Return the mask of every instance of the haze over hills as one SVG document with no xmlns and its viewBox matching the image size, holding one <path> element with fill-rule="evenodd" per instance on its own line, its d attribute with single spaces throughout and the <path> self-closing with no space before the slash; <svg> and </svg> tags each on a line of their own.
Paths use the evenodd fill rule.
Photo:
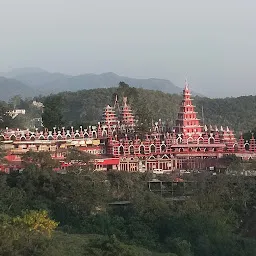
<svg viewBox="0 0 256 256">
<path fill-rule="evenodd" d="M 28 97 L 32 97 L 36 95 L 38 92 L 38 91 L 23 83 L 22 82 L 12 78 L 8 78 L 0 76 L 0 91 L 1 89 L 0 100 L 3 101 L 7 101 L 11 98 L 16 95 L 19 95 L 24 98 Z"/>
<path fill-rule="evenodd" d="M 44 84 L 50 84 L 60 79 L 64 79 L 69 77 L 70 76 L 60 73 L 51 73 L 39 68 L 21 68 L 17 69 L 14 69 L 3 76 L 5 76 L 9 78 L 14 78 L 33 88 L 38 89 L 42 89 L 39 87 L 43 87 Z M 43 90 L 41 91 L 44 91 L 44 87 Z"/>
<path fill-rule="evenodd" d="M 24 97 L 28 97 L 35 96 L 40 94 L 45 95 L 66 91 L 74 91 L 86 89 L 105 88 L 117 86 L 121 80 L 134 87 L 160 91 L 173 94 L 180 94 L 183 89 L 175 85 L 169 80 L 153 78 L 143 79 L 139 79 L 122 76 L 120 76 L 112 72 L 100 74 L 84 74 L 73 76 L 60 73 L 52 73 L 39 68 L 22 68 L 20 69 L 15 69 L 6 73 L 1 73 L 2 76 L 6 77 L 6 84 L 8 81 L 8 94 L 1 94 L 0 99 L 8 101 L 12 97 L 19 94 Z M 18 91 L 16 90 L 18 81 L 20 82 Z M 4 87 L 3 83 L 0 87 Z M 24 86 L 24 90 L 22 90 L 22 86 Z"/>
</svg>

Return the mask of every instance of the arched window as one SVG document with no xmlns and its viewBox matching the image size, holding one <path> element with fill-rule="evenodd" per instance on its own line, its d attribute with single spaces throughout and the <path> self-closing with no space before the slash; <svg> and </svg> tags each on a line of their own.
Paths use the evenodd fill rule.
<svg viewBox="0 0 256 256">
<path fill-rule="evenodd" d="M 245 145 L 244 146 L 246 151 L 249 151 L 250 145 L 249 147 L 249 143 L 245 143 Z"/>
<path fill-rule="evenodd" d="M 48 140 L 53 140 L 53 136 L 51 135 L 49 135 L 48 138 Z"/>
<path fill-rule="evenodd" d="M 80 137 L 80 136 L 77 132 L 75 135 L 75 139 L 79 139 Z"/>
<path fill-rule="evenodd" d="M 192 144 L 193 143 L 193 139 L 194 138 L 190 137 L 188 139 L 188 144 Z"/>
<path fill-rule="evenodd" d="M 27 140 L 26 139 L 23 135 L 20 140 L 23 141 Z"/>
<path fill-rule="evenodd" d="M 122 155 L 124 154 L 124 148 L 125 147 L 121 146 L 119 148 L 119 154 Z"/>
<path fill-rule="evenodd" d="M 210 139 L 209 137 L 208 143 L 210 144 L 214 144 L 215 142 L 214 138 L 212 136 Z"/>
<path fill-rule="evenodd" d="M 161 152 L 165 152 L 166 150 L 166 146 L 167 145 L 163 144 L 161 146 Z"/>
<path fill-rule="evenodd" d="M 238 144 L 236 143 L 232 146 L 234 147 L 234 151 L 237 152 L 238 152 Z"/>
<path fill-rule="evenodd" d="M 198 140 L 198 144 L 203 144 L 204 143 L 204 139 L 201 137 L 199 137 Z"/>
<path fill-rule="evenodd" d="M 16 139 L 16 137 L 13 133 L 10 138 L 10 140 L 15 141 Z"/>
<path fill-rule="evenodd" d="M 44 140 L 45 139 L 43 135 L 40 135 L 39 140 Z"/>
<path fill-rule="evenodd" d="M 156 152 L 156 148 L 155 145 L 151 144 L 150 149 L 150 153 L 155 153 Z"/>
<path fill-rule="evenodd" d="M 178 144 L 182 144 L 182 138 L 180 137 L 178 137 L 177 142 Z"/>
<path fill-rule="evenodd" d="M 129 148 L 129 153 L 132 155 L 134 155 L 134 148 L 135 147 L 131 146 Z"/>
<path fill-rule="evenodd" d="M 89 135 L 86 131 L 84 134 L 84 138 L 88 138 L 89 136 Z"/>
<path fill-rule="evenodd" d="M 143 145 L 141 146 L 140 147 L 140 154 L 144 155 L 145 153 L 145 149 Z"/>
<path fill-rule="evenodd" d="M 96 131 L 93 131 L 92 133 L 92 137 L 95 138 L 97 138 L 97 134 Z"/>
<path fill-rule="evenodd" d="M 30 138 L 31 141 L 35 141 L 35 136 L 33 134 Z"/>
<path fill-rule="evenodd" d="M 62 138 L 61 134 L 60 133 L 57 137 L 57 140 L 61 140 Z"/>
</svg>

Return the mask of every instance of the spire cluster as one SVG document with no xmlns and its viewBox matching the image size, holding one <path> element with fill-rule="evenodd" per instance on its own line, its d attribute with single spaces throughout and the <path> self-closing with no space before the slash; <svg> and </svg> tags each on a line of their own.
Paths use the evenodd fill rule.
<svg viewBox="0 0 256 256">
<path fill-rule="evenodd" d="M 102 123 L 108 126 L 112 126 L 114 125 L 119 126 L 119 125 L 125 128 L 134 128 L 135 126 L 135 118 L 133 114 L 132 110 L 129 104 L 127 103 L 128 101 L 127 97 L 123 97 L 123 100 L 122 105 L 119 109 L 119 104 L 116 96 L 115 104 L 114 107 L 108 106 L 104 108 L 103 113 Z M 117 108 L 118 105 L 118 110 Z"/>
</svg>

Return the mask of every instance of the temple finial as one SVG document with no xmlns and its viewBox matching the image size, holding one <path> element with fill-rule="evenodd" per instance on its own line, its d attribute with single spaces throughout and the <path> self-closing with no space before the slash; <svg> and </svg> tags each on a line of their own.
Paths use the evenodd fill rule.
<svg viewBox="0 0 256 256">
<path fill-rule="evenodd" d="M 123 97 L 123 102 L 124 106 L 127 106 L 127 97 Z"/>
<path fill-rule="evenodd" d="M 185 82 L 185 90 L 189 90 L 189 85 L 186 77 Z"/>
</svg>

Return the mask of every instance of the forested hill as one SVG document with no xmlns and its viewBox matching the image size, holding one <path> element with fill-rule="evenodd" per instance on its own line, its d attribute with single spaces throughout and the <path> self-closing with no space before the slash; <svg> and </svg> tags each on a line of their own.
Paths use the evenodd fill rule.
<svg viewBox="0 0 256 256">
<path fill-rule="evenodd" d="M 83 90 L 75 92 L 64 92 L 44 98 L 44 102 L 47 110 L 47 106 L 52 104 L 57 99 L 58 102 L 57 107 L 54 111 L 60 111 L 63 116 L 63 125 L 73 125 L 77 127 L 81 125 L 96 124 L 101 120 L 103 108 L 107 105 L 113 105 L 115 96 L 118 93 L 120 104 L 123 95 L 128 96 L 128 102 L 132 107 L 135 114 L 139 120 L 145 124 L 151 124 L 152 120 L 156 121 L 161 118 L 164 121 L 168 121 L 171 126 L 174 124 L 182 97 L 181 95 L 173 94 L 168 94 L 158 91 L 149 90 L 131 87 L 121 82 L 121 86 L 113 88 L 104 88 L 87 90 Z M 238 133 L 241 131 L 247 131 L 256 127 L 256 96 L 244 96 L 236 98 L 214 99 L 195 97 L 194 103 L 200 119 L 202 116 L 202 105 L 204 112 L 204 124 L 228 126 L 233 129 Z"/>
<path fill-rule="evenodd" d="M 201 108 L 203 106 L 204 113 L 205 119 L 205 123 L 210 124 L 215 124 L 219 125 L 228 126 L 233 129 L 237 132 L 245 131 L 249 131 L 255 129 L 256 125 L 256 96 L 240 96 L 242 97 L 232 98 L 214 99 L 195 97 L 195 103 L 197 106 L 197 111 L 200 111 L 199 114 L 201 114 Z"/>
</svg>

